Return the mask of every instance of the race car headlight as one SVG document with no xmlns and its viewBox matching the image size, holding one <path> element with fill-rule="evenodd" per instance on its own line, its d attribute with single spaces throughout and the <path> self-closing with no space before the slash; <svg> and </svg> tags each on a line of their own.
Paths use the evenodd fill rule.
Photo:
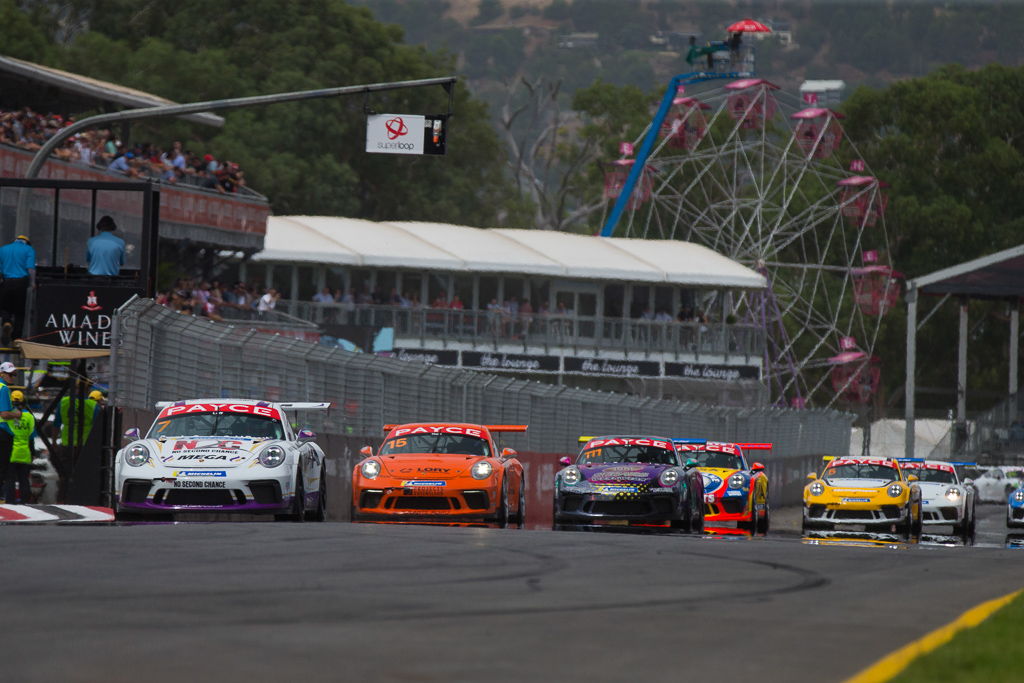
<svg viewBox="0 0 1024 683">
<path fill-rule="evenodd" d="M 948 500 L 955 502 L 959 500 L 961 496 L 961 491 L 955 487 L 951 487 L 946 490 L 945 495 Z"/>
<path fill-rule="evenodd" d="M 888 493 L 891 497 L 895 498 L 901 496 L 903 492 L 903 486 L 897 483 L 892 483 L 888 488 Z"/>
<path fill-rule="evenodd" d="M 261 465 L 268 468 L 272 468 L 278 466 L 284 462 L 285 458 L 285 452 L 283 448 L 275 444 L 264 449 L 260 454 L 258 459 Z"/>
<path fill-rule="evenodd" d="M 730 488 L 742 488 L 747 485 L 747 480 L 746 476 L 741 473 L 735 473 L 728 479 L 728 484 Z"/>
<path fill-rule="evenodd" d="M 659 478 L 659 481 L 663 487 L 670 487 L 675 485 L 679 480 L 679 474 L 677 470 L 671 469 L 663 471 Z"/>
<path fill-rule="evenodd" d="M 493 467 L 489 461 L 481 460 L 473 465 L 471 469 L 471 474 L 474 479 L 482 480 L 487 478 L 493 473 Z"/>
<path fill-rule="evenodd" d="M 381 466 L 379 462 L 373 459 L 364 461 L 360 467 L 361 474 L 368 479 L 375 479 L 380 474 Z"/>
<path fill-rule="evenodd" d="M 1024 489 L 1020 489 L 1013 493 L 1013 499 L 1017 502 L 1024 502 Z"/>
<path fill-rule="evenodd" d="M 134 444 L 128 448 L 125 454 L 125 461 L 128 465 L 136 467 L 145 464 L 150 458 L 150 452 L 143 444 Z"/>
<path fill-rule="evenodd" d="M 812 495 L 817 496 L 824 494 L 824 485 L 820 481 L 816 481 L 809 485 L 809 489 Z"/>
<path fill-rule="evenodd" d="M 573 465 L 562 472 L 562 480 L 564 484 L 572 486 L 578 484 L 582 478 L 580 470 Z"/>
</svg>

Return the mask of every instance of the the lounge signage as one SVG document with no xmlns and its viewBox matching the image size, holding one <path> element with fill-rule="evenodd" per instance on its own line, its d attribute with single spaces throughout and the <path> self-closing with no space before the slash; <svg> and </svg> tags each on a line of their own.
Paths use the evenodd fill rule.
<svg viewBox="0 0 1024 683">
<path fill-rule="evenodd" d="M 657 377 L 661 375 L 660 362 L 652 361 L 581 358 L 568 358 L 564 358 L 565 372 L 594 374 L 624 377 Z"/>
<path fill-rule="evenodd" d="M 394 351 L 394 357 L 402 361 L 453 366 L 458 365 L 459 361 L 458 355 L 458 351 L 452 350 L 413 349 L 397 348 Z"/>
<path fill-rule="evenodd" d="M 689 379 L 699 379 L 725 381 L 750 380 L 760 380 L 760 369 L 756 366 L 741 366 L 699 363 L 693 363 L 665 362 L 665 377 L 677 377 Z"/>
<path fill-rule="evenodd" d="M 619 359 L 568 357 L 562 358 L 550 355 L 512 354 L 489 352 L 395 348 L 394 357 L 406 361 L 451 366 L 459 366 L 470 369 L 531 373 L 564 373 L 622 377 L 658 377 L 720 381 L 760 380 L 760 369 L 756 366 L 677 362 L 664 362 L 664 370 L 660 361 Z"/>
<path fill-rule="evenodd" d="M 518 371 L 527 372 L 557 372 L 559 368 L 559 360 L 558 356 L 514 354 L 462 351 L 462 367 L 490 370 Z"/>
</svg>

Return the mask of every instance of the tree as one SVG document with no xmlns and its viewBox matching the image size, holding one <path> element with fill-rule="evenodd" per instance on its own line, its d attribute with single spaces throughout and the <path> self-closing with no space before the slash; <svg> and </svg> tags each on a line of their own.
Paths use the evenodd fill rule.
<svg viewBox="0 0 1024 683">
<path fill-rule="evenodd" d="M 960 66 L 947 66 L 923 78 L 900 82 L 881 90 L 859 88 L 845 104 L 847 131 L 880 179 L 891 183 L 887 222 L 893 236 L 893 266 L 913 278 L 1022 243 L 1024 224 L 1019 198 L 1024 192 L 1024 69 L 992 65 L 972 72 Z M 949 386 L 955 364 L 956 316 L 954 310 L 943 310 L 930 324 L 930 333 L 919 337 L 918 357 L 930 360 L 919 364 L 919 385 Z M 971 389 L 991 388 L 993 359 L 1005 357 L 1005 326 L 986 324 L 1004 313 L 1002 304 L 971 307 L 977 317 L 970 349 L 972 366 L 985 370 L 969 374 Z M 903 347 L 900 341 L 901 316 L 890 316 L 887 338 L 892 342 L 882 361 L 888 368 L 903 368 Z M 891 386 L 903 381 L 898 372 L 887 374 Z M 948 397 L 939 397 L 939 405 L 949 405 Z"/>
<path fill-rule="evenodd" d="M 572 112 L 563 111 L 562 81 L 540 78 L 533 81 L 522 79 L 508 89 L 509 94 L 501 110 L 499 124 L 509 151 L 509 163 L 518 191 L 534 206 L 536 226 L 549 229 L 592 232 L 596 225 L 596 215 L 605 204 L 601 191 L 602 186 L 600 161 L 616 158 L 618 141 L 634 138 L 642 129 L 649 115 L 649 97 L 635 87 L 621 87 L 599 82 L 576 92 L 572 99 Z"/>
<path fill-rule="evenodd" d="M 333 0 L 293 3 L 259 0 L 225 6 L 198 0 L 182 0 L 173 4 L 128 0 L 82 1 L 69 3 L 68 13 L 86 29 L 51 58 L 42 51 L 34 59 L 185 102 L 373 82 L 426 78 L 454 73 L 453 57 L 403 44 L 401 28 L 376 21 L 369 10 Z M 381 112 L 444 113 L 448 100 L 441 87 L 277 105 L 227 112 L 224 130 L 214 133 L 178 122 L 141 123 L 134 131 L 149 140 L 191 139 L 202 148 L 243 165 L 250 187 L 269 194 L 276 212 L 358 216 L 371 219 L 433 220 L 486 226 L 518 221 L 524 215 L 505 172 L 502 146 L 488 122 L 486 108 L 462 86 L 456 86 L 446 158 L 391 157 L 364 153 L 365 107 Z"/>
</svg>

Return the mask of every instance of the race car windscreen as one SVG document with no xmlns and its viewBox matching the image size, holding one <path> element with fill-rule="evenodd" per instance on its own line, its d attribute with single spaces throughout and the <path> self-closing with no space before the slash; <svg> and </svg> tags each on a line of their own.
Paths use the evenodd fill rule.
<svg viewBox="0 0 1024 683">
<path fill-rule="evenodd" d="M 735 454 L 718 451 L 710 451 L 703 450 L 699 451 L 692 451 L 682 454 L 687 458 L 692 458 L 697 461 L 697 467 L 731 469 L 745 469 L 743 461 L 741 457 Z"/>
<path fill-rule="evenodd" d="M 164 437 L 203 436 L 233 436 L 260 439 L 284 439 L 284 430 L 280 421 L 273 418 L 249 414 L 223 413 L 191 413 L 160 418 L 154 423 L 147 437 L 153 439 Z"/>
<path fill-rule="evenodd" d="M 385 441 L 380 450 L 381 455 L 407 454 L 416 453 L 450 454 L 489 457 L 491 456 L 488 440 L 469 435 L 446 433 L 430 433 L 403 436 L 392 438 Z"/>
<path fill-rule="evenodd" d="M 875 479 L 887 481 L 899 480 L 899 475 L 893 467 L 878 464 L 856 463 L 829 466 L 823 474 L 823 479 Z"/>
<path fill-rule="evenodd" d="M 585 464 L 641 463 L 667 465 L 674 466 L 679 464 L 675 453 L 669 450 L 645 445 L 629 444 L 631 445 L 607 445 L 585 450 L 579 455 L 578 464 Z"/>
<path fill-rule="evenodd" d="M 954 473 L 949 470 L 917 468 L 910 468 L 905 472 L 909 475 L 917 476 L 919 481 L 926 482 L 952 484 L 958 483 Z"/>
</svg>

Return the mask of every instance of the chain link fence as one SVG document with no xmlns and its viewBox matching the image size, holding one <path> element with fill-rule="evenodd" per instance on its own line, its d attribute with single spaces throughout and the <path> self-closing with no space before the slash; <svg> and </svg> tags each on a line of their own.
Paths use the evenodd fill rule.
<svg viewBox="0 0 1024 683">
<path fill-rule="evenodd" d="M 300 416 L 314 429 L 327 433 L 380 438 L 382 424 L 412 421 L 464 421 L 491 424 L 529 424 L 528 433 L 507 435 L 508 446 L 536 452 L 574 452 L 580 434 L 636 433 L 746 441 L 772 441 L 778 454 L 847 453 L 853 415 L 833 410 L 791 410 L 779 408 L 730 408 L 572 388 L 490 374 L 414 363 L 346 351 L 176 313 L 149 300 L 135 299 L 124 306 L 117 316 L 114 355 L 114 399 L 117 406 L 150 409 L 156 401 L 195 397 L 258 397 L 274 401 L 331 401 L 334 407 L 328 412 Z"/>
</svg>

